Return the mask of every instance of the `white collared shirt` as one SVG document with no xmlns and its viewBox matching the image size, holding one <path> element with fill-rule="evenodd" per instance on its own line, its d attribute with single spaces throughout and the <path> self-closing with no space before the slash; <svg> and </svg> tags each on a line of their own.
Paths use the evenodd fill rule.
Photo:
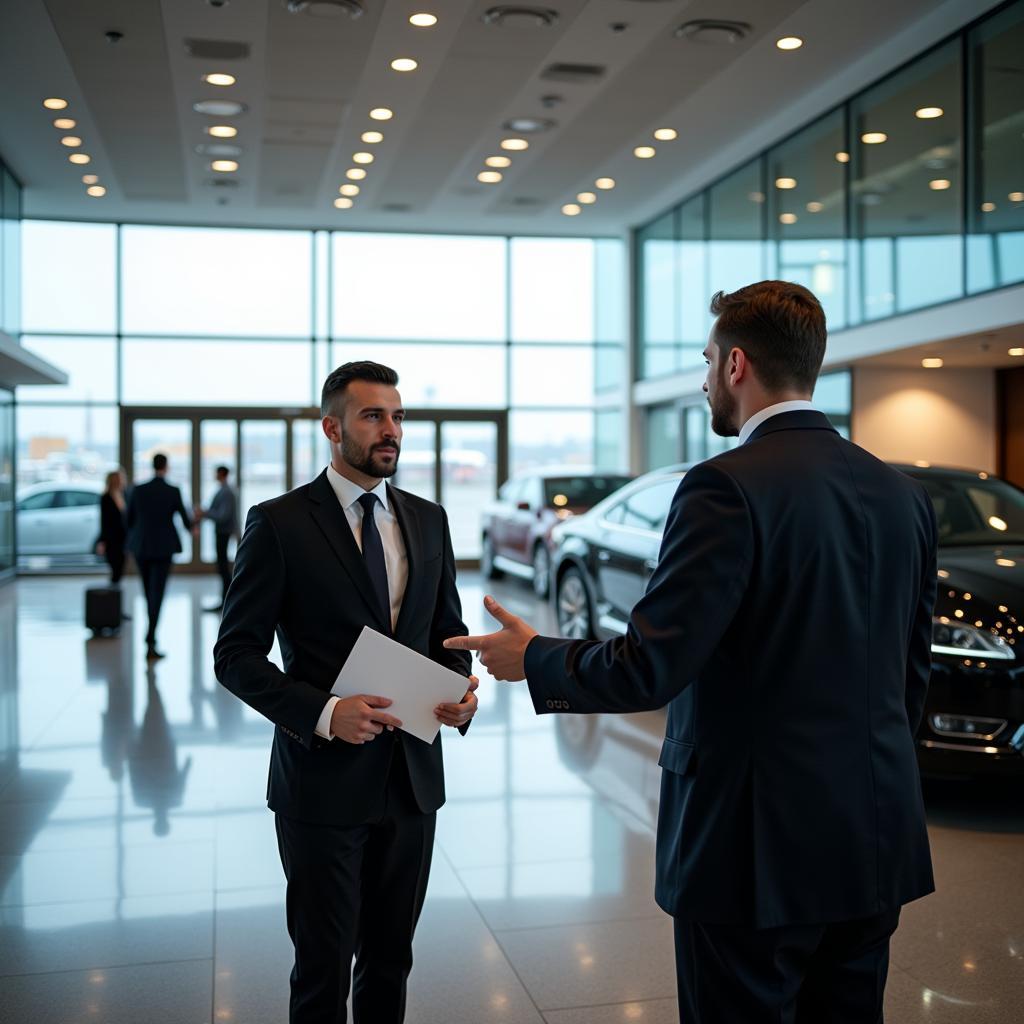
<svg viewBox="0 0 1024 1024">
<path fill-rule="evenodd" d="M 792 400 L 774 404 L 764 408 L 754 414 L 744 423 L 739 432 L 738 441 L 740 445 L 744 444 L 757 427 L 773 416 L 794 411 L 817 411 L 811 401 L 805 400 Z"/>
<path fill-rule="evenodd" d="M 370 492 L 379 498 L 374 507 L 374 520 L 381 538 L 384 553 L 388 584 L 392 630 L 396 627 L 408 579 L 408 560 L 404 541 L 399 524 L 390 504 L 385 481 L 382 479 Z M 362 522 L 363 512 L 359 499 L 366 491 L 359 485 L 347 479 L 329 465 L 326 472 L 327 478 L 341 505 L 358 547 L 362 551 Z M 330 723 L 333 709 L 339 698 L 331 695 L 321 714 L 315 730 L 317 734 L 326 739 L 333 739 L 330 733 Z"/>
</svg>

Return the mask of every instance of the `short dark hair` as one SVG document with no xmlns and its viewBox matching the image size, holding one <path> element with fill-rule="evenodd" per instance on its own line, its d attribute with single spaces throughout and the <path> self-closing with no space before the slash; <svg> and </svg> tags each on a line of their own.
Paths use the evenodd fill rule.
<svg viewBox="0 0 1024 1024">
<path fill-rule="evenodd" d="M 359 380 L 393 386 L 397 386 L 399 379 L 397 372 L 389 367 L 372 361 L 365 360 L 349 362 L 335 369 L 327 378 L 323 386 L 321 400 L 321 416 L 338 415 L 335 411 L 335 399 L 342 394 L 353 380 Z"/>
<path fill-rule="evenodd" d="M 827 333 L 825 315 L 819 301 L 806 287 L 790 282 L 769 280 L 751 284 L 730 293 L 719 291 L 711 299 L 710 310 L 717 317 L 713 337 L 723 352 L 732 346 L 742 349 L 749 359 L 760 382 L 768 391 L 780 391 L 791 388 L 813 391 L 824 357 Z"/>
<path fill-rule="evenodd" d="M 152 463 L 153 469 L 158 472 L 167 469 L 168 459 L 166 455 L 162 453 L 158 453 L 153 456 Z"/>
<path fill-rule="evenodd" d="M 230 475 L 230 468 L 225 465 L 218 465 L 215 470 L 215 474 L 223 474 L 226 476 Z"/>
</svg>

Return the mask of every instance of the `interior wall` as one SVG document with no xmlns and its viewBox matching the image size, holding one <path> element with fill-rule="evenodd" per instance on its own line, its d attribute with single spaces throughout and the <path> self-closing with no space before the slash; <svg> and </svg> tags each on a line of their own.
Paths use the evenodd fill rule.
<svg viewBox="0 0 1024 1024">
<path fill-rule="evenodd" d="M 863 367 L 853 367 L 852 440 L 884 460 L 909 463 L 924 461 L 934 464 L 975 469 L 995 473 L 998 467 L 996 377 L 993 369 L 947 369 L 935 370 Z"/>
<path fill-rule="evenodd" d="M 999 401 L 999 474 L 1019 487 L 1024 488 L 1024 367 L 998 371 L 997 378 Z"/>
</svg>

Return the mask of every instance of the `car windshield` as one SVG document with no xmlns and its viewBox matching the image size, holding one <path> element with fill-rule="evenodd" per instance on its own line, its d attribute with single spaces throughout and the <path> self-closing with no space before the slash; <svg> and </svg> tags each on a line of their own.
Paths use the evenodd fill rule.
<svg viewBox="0 0 1024 1024">
<path fill-rule="evenodd" d="M 935 508 L 940 546 L 977 545 L 993 546 L 1024 543 L 1024 493 L 1001 480 L 988 478 L 922 473 L 912 475 L 921 482 L 928 492 Z"/>
<path fill-rule="evenodd" d="M 601 475 L 558 478 L 549 478 L 544 481 L 546 507 L 565 508 L 589 509 L 628 482 L 630 477 L 622 475 Z"/>
</svg>

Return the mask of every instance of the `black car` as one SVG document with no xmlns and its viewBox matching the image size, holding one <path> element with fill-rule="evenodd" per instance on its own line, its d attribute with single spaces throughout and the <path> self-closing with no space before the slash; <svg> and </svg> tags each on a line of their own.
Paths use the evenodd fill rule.
<svg viewBox="0 0 1024 1024">
<path fill-rule="evenodd" d="M 975 775 L 981 773 L 1024 773 L 1024 491 L 984 472 L 902 465 L 895 467 L 923 483 L 935 506 L 939 532 L 939 587 L 933 625 L 933 671 L 923 720 L 917 739 L 921 771 L 937 775 Z M 604 639 L 624 633 L 632 607 L 642 595 L 655 566 L 670 502 L 688 467 L 676 466 L 642 476 L 581 516 L 556 526 L 552 534 L 556 547 L 552 570 L 557 616 L 563 636 Z"/>
</svg>

